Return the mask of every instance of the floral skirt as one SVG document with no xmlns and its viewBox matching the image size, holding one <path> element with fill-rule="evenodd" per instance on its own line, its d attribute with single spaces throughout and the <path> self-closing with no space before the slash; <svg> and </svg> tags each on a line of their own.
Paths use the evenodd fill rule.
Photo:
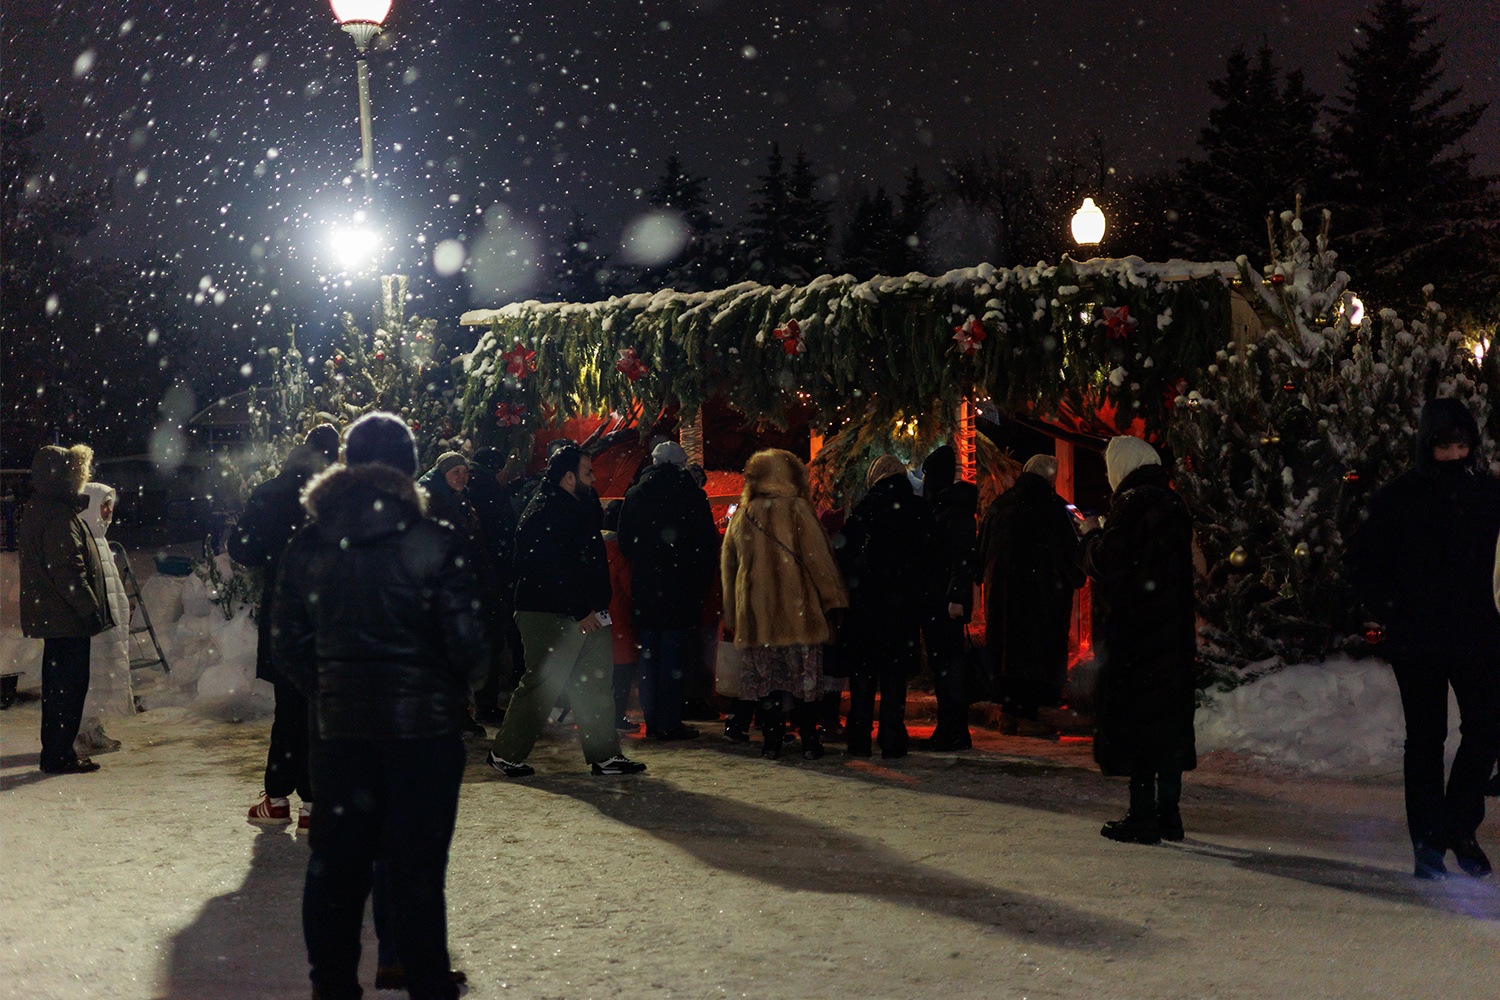
<svg viewBox="0 0 1500 1000">
<path fill-rule="evenodd" d="M 818 699 L 823 691 L 822 657 L 823 649 L 820 645 L 755 646 L 744 651 L 744 656 L 740 698 L 747 700 L 759 700 L 776 691 L 790 692 L 798 700 L 810 701 Z"/>
</svg>

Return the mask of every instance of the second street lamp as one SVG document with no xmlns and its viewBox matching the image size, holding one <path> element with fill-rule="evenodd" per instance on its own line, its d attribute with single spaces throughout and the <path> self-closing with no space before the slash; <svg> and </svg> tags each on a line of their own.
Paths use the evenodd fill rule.
<svg viewBox="0 0 1500 1000">
<path fill-rule="evenodd" d="M 357 48 L 357 72 L 362 150 L 361 166 L 365 178 L 366 198 L 372 197 L 373 173 L 373 151 L 368 78 L 369 74 L 365 53 L 371 40 L 382 31 L 383 22 L 389 13 L 392 0 L 331 0 L 333 12 L 343 28 L 352 38 Z"/>
</svg>

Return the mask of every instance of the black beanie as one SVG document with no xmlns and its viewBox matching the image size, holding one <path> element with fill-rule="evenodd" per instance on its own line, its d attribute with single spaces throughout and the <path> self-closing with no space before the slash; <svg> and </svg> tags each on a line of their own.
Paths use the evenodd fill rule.
<svg viewBox="0 0 1500 1000">
<path fill-rule="evenodd" d="M 418 469 L 416 442 L 408 425 L 397 415 L 381 412 L 371 412 L 362 417 L 347 429 L 344 443 L 345 463 L 350 466 L 375 463 L 384 464 L 414 478 Z"/>
<path fill-rule="evenodd" d="M 339 452 L 340 443 L 338 430 L 333 424 L 324 422 L 315 426 L 308 431 L 304 439 L 304 443 L 319 452 L 331 463 L 337 460 Z"/>
<path fill-rule="evenodd" d="M 923 496 L 933 498 L 941 491 L 953 484 L 957 469 L 957 458 L 954 449 L 947 445 L 942 445 L 929 454 L 922 464 L 923 482 Z"/>
</svg>

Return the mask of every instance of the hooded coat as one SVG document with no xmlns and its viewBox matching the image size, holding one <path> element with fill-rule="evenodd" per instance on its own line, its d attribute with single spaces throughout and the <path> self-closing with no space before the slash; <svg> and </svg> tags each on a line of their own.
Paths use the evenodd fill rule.
<svg viewBox="0 0 1500 1000">
<path fill-rule="evenodd" d="M 1103 620 L 1099 643 L 1102 662 L 1097 686 L 1095 760 L 1106 775 L 1128 775 L 1192 770 L 1196 764 L 1194 727 L 1196 630 L 1192 552 L 1192 523 L 1185 504 L 1169 486 L 1165 470 L 1157 463 L 1121 471 L 1104 526 L 1083 538 L 1084 566 L 1097 587 Z M 1112 482 L 1117 468 L 1110 466 Z"/>
<path fill-rule="evenodd" d="M 95 638 L 90 647 L 89 683 L 83 714 L 86 719 L 109 715 L 133 717 L 135 709 L 131 680 L 129 647 L 130 623 L 129 601 L 120 572 L 106 538 L 107 526 L 101 516 L 101 504 L 117 500 L 116 490 L 106 485 L 90 482 L 83 489 L 89 505 L 80 515 L 90 530 L 105 578 L 109 609 L 115 624 Z"/>
<path fill-rule="evenodd" d="M 651 467 L 627 493 L 620 514 L 618 541 L 620 549 L 630 563 L 633 617 L 637 627 L 660 629 L 696 629 L 701 624 L 704 598 L 711 586 L 716 564 L 717 533 L 707 496 L 685 469 L 669 463 Z"/>
<path fill-rule="evenodd" d="M 849 596 L 847 615 L 839 636 L 840 662 L 856 673 L 873 675 L 883 661 L 904 660 L 910 674 L 921 665 L 917 650 L 921 624 L 930 614 L 934 566 L 937 561 L 934 520 L 929 506 L 915 494 L 905 473 L 880 478 L 853 508 L 835 546 Z"/>
<path fill-rule="evenodd" d="M 1433 457 L 1434 444 L 1460 434 L 1476 446 L 1480 438 L 1474 418 L 1460 401 L 1447 398 L 1428 401 L 1420 415 L 1414 465 L 1373 494 L 1362 522 L 1351 537 L 1345 557 L 1347 571 L 1370 616 L 1382 623 L 1388 655 L 1500 648 L 1500 619 L 1491 590 L 1500 530 L 1500 483 L 1478 467 L 1477 447 L 1464 460 L 1438 463 Z"/>
<path fill-rule="evenodd" d="M 271 623 L 274 615 L 274 591 L 281 558 L 288 542 L 305 523 L 307 516 L 301 500 L 301 492 L 311 476 L 324 467 L 326 460 L 313 448 L 299 446 L 290 452 L 277 476 L 257 486 L 252 492 L 242 513 L 228 537 L 227 550 L 236 562 L 262 572 L 262 592 L 257 622 L 256 677 L 275 683 L 281 676 L 272 659 Z"/>
<path fill-rule="evenodd" d="M 1004 680 L 1034 682 L 1060 694 L 1066 681 L 1068 646 L 1074 592 L 1086 579 L 1079 563 L 1078 538 L 1064 500 L 1044 477 L 1024 471 L 1010 488 L 992 502 L 981 527 L 979 548 L 984 574 L 988 647 Z"/>
<path fill-rule="evenodd" d="M 34 639 L 94 637 L 115 624 L 109 608 L 107 581 L 90 530 L 78 515 L 87 505 L 82 493 L 92 461 L 92 450 L 83 444 L 70 447 L 45 446 L 36 454 L 32 469 L 33 496 L 26 506 L 19 531 L 20 613 L 23 634 Z"/>
<path fill-rule="evenodd" d="M 721 551 L 721 580 L 724 598 L 724 624 L 733 634 L 738 649 L 766 646 L 822 645 L 832 638 L 826 614 L 848 606 L 848 597 L 827 538 L 810 503 L 806 468 L 794 454 L 771 448 L 754 454 L 746 465 L 744 486 L 738 510 L 728 524 Z"/>
<path fill-rule="evenodd" d="M 310 700 L 314 731 L 323 740 L 373 740 L 444 737 L 462 732 L 470 690 L 485 681 L 490 652 L 473 568 L 464 557 L 467 542 L 449 527 L 423 517 L 423 499 L 411 477 L 381 463 L 333 466 L 309 483 L 303 499 L 311 521 L 295 535 L 282 557 L 273 612 L 273 658 L 290 682 Z"/>
</svg>

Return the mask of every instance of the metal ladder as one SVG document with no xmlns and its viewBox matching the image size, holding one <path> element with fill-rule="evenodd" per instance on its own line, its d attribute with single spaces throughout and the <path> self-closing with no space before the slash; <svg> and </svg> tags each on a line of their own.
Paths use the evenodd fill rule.
<svg viewBox="0 0 1500 1000">
<path fill-rule="evenodd" d="M 122 580 L 128 597 L 132 598 L 140 611 L 144 626 L 129 628 L 129 634 L 132 639 L 140 633 L 148 633 L 156 654 L 154 658 L 131 658 L 130 670 L 144 669 L 160 665 L 164 672 L 170 673 L 170 669 L 155 631 L 146 605 L 142 597 L 140 586 L 123 547 L 119 542 L 110 541 L 108 545 L 112 555 L 125 556 L 123 560 L 116 558 L 116 564 L 122 566 Z"/>
</svg>

